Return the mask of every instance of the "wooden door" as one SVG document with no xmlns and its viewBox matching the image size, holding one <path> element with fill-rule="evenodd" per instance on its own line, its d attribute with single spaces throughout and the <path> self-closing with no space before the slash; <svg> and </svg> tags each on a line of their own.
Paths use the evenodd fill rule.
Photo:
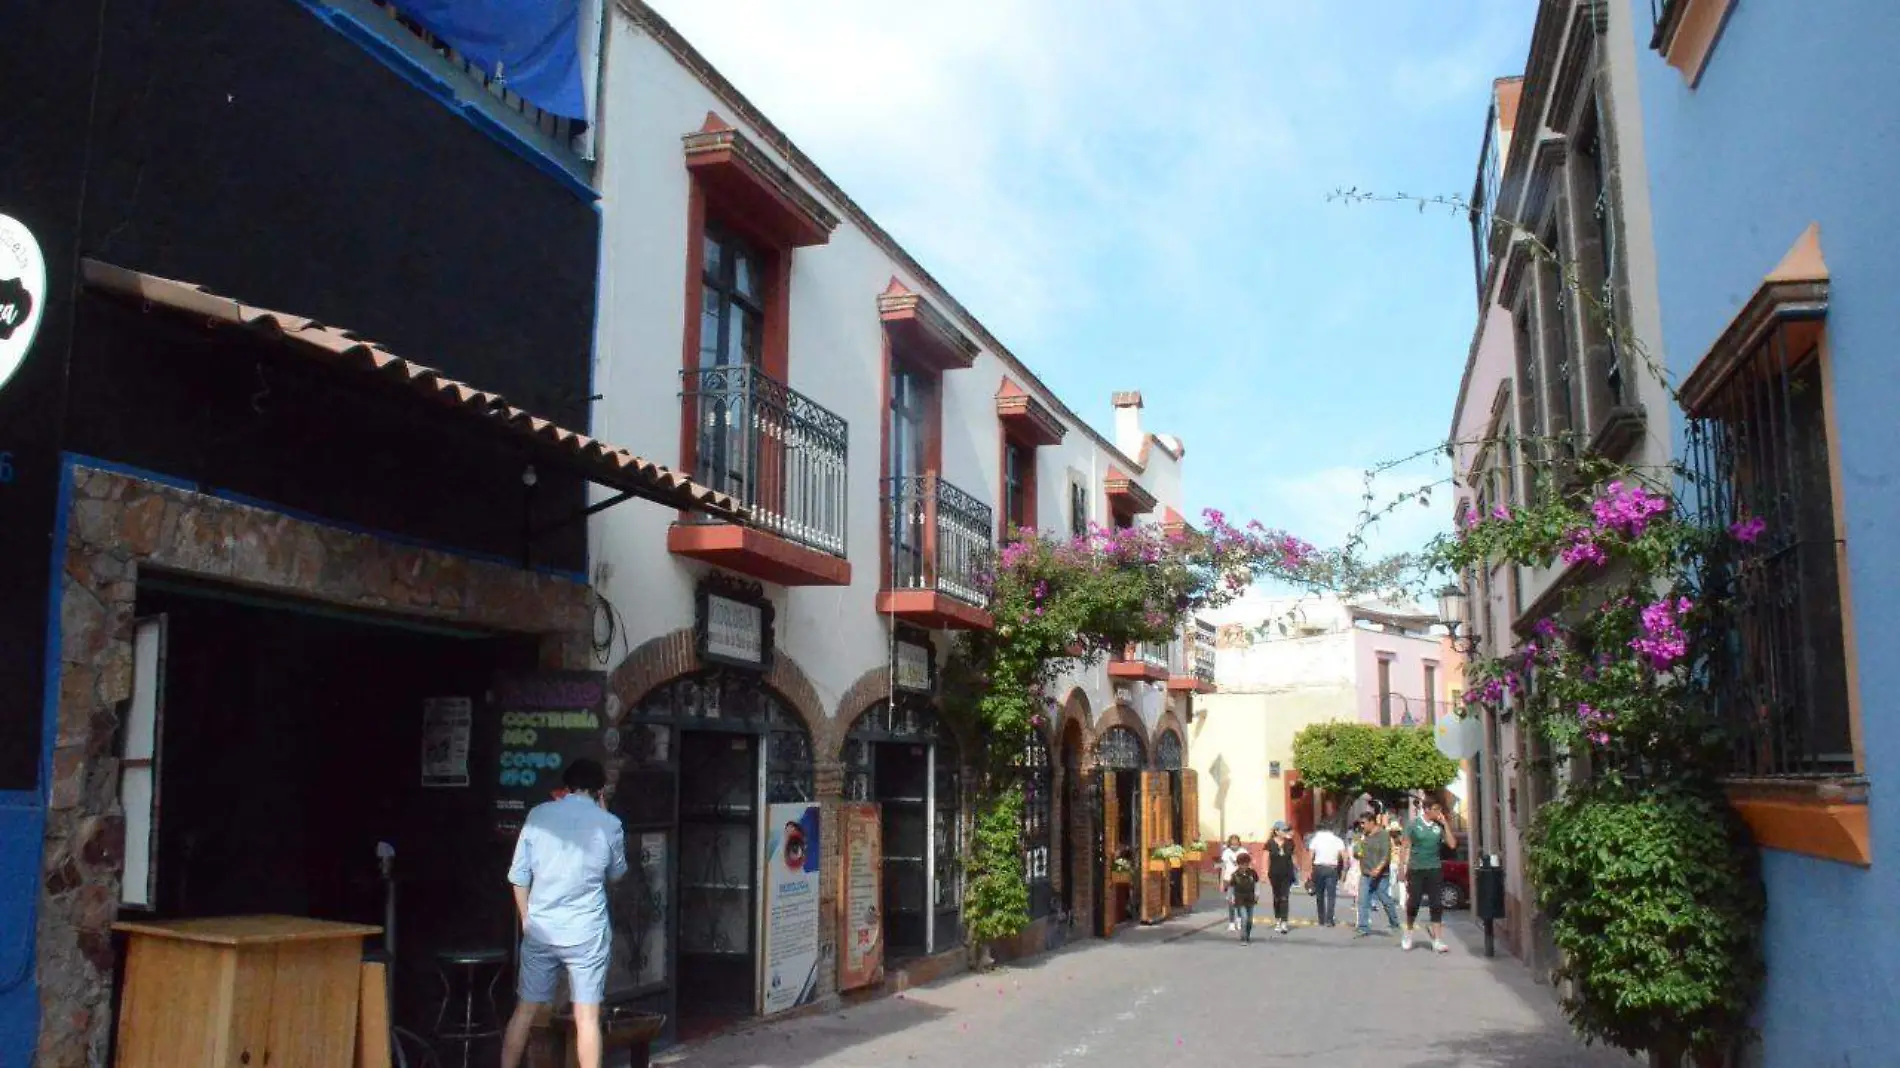
<svg viewBox="0 0 1900 1068">
<path fill-rule="evenodd" d="M 1167 870 L 1151 871 L 1149 861 L 1155 849 L 1172 843 L 1173 815 L 1171 792 L 1171 773 L 1164 771 L 1145 771 L 1140 773 L 1140 834 L 1142 841 L 1138 851 L 1141 880 L 1140 916 L 1144 923 L 1155 922 L 1168 916 L 1170 903 L 1170 876 Z"/>
<path fill-rule="evenodd" d="M 1181 802 L 1182 844 L 1191 850 L 1203 846 L 1198 821 L 1198 779 L 1196 770 L 1183 768 L 1181 772 Z M 1184 904 L 1191 908 L 1198 900 L 1203 862 L 1190 862 L 1184 865 L 1182 880 L 1182 899 Z"/>
</svg>

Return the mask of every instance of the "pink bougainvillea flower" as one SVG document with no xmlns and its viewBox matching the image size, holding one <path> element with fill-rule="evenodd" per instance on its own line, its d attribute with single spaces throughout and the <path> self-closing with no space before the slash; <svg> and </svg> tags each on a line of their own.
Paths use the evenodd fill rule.
<svg viewBox="0 0 1900 1068">
<path fill-rule="evenodd" d="M 1750 516 L 1736 522 L 1729 527 L 1729 532 L 1736 540 L 1745 544 L 1753 544 L 1766 529 L 1766 523 L 1764 519 L 1758 516 Z"/>
</svg>

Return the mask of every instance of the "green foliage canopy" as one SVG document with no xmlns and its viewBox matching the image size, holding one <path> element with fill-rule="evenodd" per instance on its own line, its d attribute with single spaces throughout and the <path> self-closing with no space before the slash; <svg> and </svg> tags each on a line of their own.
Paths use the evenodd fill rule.
<svg viewBox="0 0 1900 1068">
<path fill-rule="evenodd" d="M 1455 779 L 1459 765 L 1438 751 L 1430 727 L 1383 727 L 1360 723 L 1332 722 L 1314 724 L 1297 733 L 1294 743 L 1294 764 L 1304 784 L 1333 793 L 1354 796 L 1362 792 L 1439 791 Z"/>
</svg>

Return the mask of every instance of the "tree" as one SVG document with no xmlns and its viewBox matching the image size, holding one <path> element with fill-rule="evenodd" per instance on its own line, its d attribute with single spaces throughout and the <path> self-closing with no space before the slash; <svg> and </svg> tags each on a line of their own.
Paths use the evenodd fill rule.
<svg viewBox="0 0 1900 1068">
<path fill-rule="evenodd" d="M 1359 723 L 1333 722 L 1314 724 L 1300 731 L 1294 742 L 1294 763 L 1304 785 L 1351 797 L 1364 792 L 1440 791 L 1456 777 L 1459 765 L 1438 751 L 1429 727 L 1382 727 Z"/>
</svg>

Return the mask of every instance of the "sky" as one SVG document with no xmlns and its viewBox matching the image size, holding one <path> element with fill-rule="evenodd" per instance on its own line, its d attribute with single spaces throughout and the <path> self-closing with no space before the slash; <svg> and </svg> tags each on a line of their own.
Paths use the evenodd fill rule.
<svg viewBox="0 0 1900 1068">
<path fill-rule="evenodd" d="M 1477 314 L 1469 226 L 1463 219 L 1390 205 L 1328 203 L 1340 187 L 1409 194 L 1469 194 L 1494 78 L 1522 72 L 1537 4 L 1527 0 L 1405 0 L 1349 5 L 1330 0 L 1198 0 L 1176 4 L 1114 0 L 972 0 L 896 3 L 884 0 L 648 0 L 1076 412 L 1108 431 L 1111 391 L 1141 390 L 1146 428 L 1183 438 L 1188 515 L 1211 507 L 1334 546 L 1356 525 L 1366 468 L 1443 442 Z M 1408 505 L 1372 533 L 1377 550 L 1413 549 L 1449 523 L 1450 496 L 1441 488 L 1428 506 Z M 1380 478 L 1380 501 L 1449 474 L 1428 460 Z"/>
</svg>

